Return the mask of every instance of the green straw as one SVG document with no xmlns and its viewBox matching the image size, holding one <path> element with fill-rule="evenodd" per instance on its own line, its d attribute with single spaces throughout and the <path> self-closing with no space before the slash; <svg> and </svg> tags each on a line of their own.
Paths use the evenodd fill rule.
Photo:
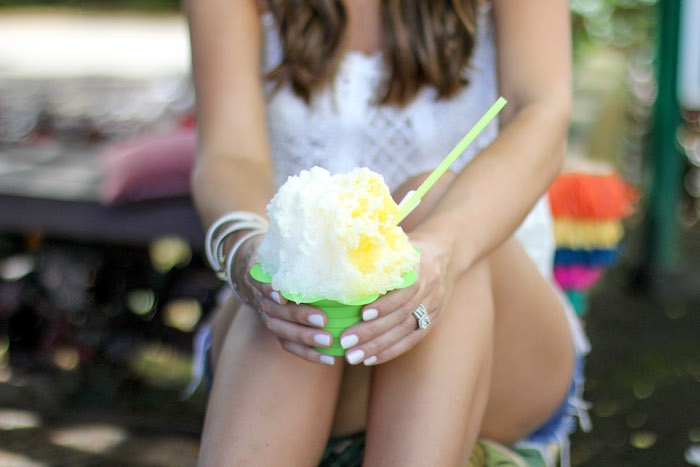
<svg viewBox="0 0 700 467">
<path fill-rule="evenodd" d="M 425 194 L 444 173 L 467 147 L 486 126 L 500 111 L 504 107 L 507 102 L 504 98 L 500 97 L 480 120 L 476 124 L 421 185 L 416 191 L 403 205 L 399 211 L 396 223 L 397 226 L 408 214 Z"/>
</svg>

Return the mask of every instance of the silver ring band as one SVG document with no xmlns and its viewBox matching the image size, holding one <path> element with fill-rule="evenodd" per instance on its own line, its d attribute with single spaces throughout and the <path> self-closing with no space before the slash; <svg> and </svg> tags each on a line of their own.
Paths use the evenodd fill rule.
<svg viewBox="0 0 700 467">
<path fill-rule="evenodd" d="M 425 330 L 430 324 L 430 319 L 425 307 L 423 304 L 419 304 L 419 306 L 412 313 L 415 318 L 416 318 L 419 330 Z"/>
</svg>

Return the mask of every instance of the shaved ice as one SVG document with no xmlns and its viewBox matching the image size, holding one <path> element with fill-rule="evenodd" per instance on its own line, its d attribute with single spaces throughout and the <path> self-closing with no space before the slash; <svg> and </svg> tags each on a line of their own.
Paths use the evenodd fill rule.
<svg viewBox="0 0 700 467">
<path fill-rule="evenodd" d="M 382 176 L 366 168 L 358 168 L 348 173 L 332 175 L 324 168 L 314 167 L 288 179 L 266 207 L 271 224 L 258 250 L 257 260 L 263 271 L 271 276 L 273 288 L 308 301 L 324 299 L 346 302 L 356 300 L 372 294 L 382 294 L 401 285 L 403 274 L 412 270 L 418 262 L 419 254 L 401 228 L 394 225 L 399 211 Z"/>
</svg>

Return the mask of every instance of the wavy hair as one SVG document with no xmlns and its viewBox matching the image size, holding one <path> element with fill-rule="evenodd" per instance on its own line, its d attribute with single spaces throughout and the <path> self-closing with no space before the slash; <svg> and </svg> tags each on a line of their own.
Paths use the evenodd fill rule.
<svg viewBox="0 0 700 467">
<path fill-rule="evenodd" d="M 382 48 L 389 73 L 378 98 L 380 103 L 407 104 L 423 86 L 435 86 L 439 98 L 451 96 L 466 84 L 463 72 L 468 65 L 475 44 L 478 4 L 478 0 L 381 0 L 382 30 Z M 296 94 L 309 101 L 313 92 L 332 80 L 343 52 L 348 17 L 342 0 L 268 0 L 269 7 L 278 24 L 283 46 L 283 61 L 267 75 L 280 86 L 289 83 Z"/>
</svg>

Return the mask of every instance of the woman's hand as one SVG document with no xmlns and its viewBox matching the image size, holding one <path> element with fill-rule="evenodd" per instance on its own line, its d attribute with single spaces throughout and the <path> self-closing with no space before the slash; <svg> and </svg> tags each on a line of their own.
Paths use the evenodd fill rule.
<svg viewBox="0 0 700 467">
<path fill-rule="evenodd" d="M 449 253 L 443 248 L 432 242 L 424 240 L 416 240 L 412 242 L 421 250 L 420 262 L 416 269 L 418 280 L 409 287 L 392 291 L 364 307 L 362 314 L 364 322 L 353 325 L 340 335 L 340 345 L 347 349 L 345 357 L 349 363 L 371 365 L 387 362 L 411 349 L 431 331 L 432 327 L 437 325 L 449 298 L 455 279 L 449 272 Z M 430 323 L 425 330 L 419 329 L 417 318 L 412 314 L 422 303 L 429 315 Z"/>
<path fill-rule="evenodd" d="M 341 346 L 344 342 L 350 351 L 345 354 L 349 362 L 354 364 L 364 360 L 368 365 L 387 361 L 410 349 L 428 333 L 437 322 L 451 291 L 454 280 L 448 272 L 450 254 L 425 235 L 416 234 L 413 242 L 421 251 L 420 263 L 416 269 L 418 280 L 410 287 L 390 292 L 362 309 L 365 323 L 359 323 L 346 330 L 341 336 Z M 255 254 L 263 237 L 255 236 L 240 247 L 230 272 L 238 293 L 248 304 L 260 313 L 261 319 L 269 331 L 277 337 L 284 349 L 313 363 L 335 364 L 335 358 L 317 351 L 312 347 L 329 347 L 333 338 L 330 333 L 319 329 L 326 325 L 328 319 L 322 310 L 308 305 L 298 305 L 288 301 L 268 284 L 259 282 L 251 277 L 249 271 L 255 264 Z M 423 198 L 420 205 L 400 224 L 405 231 L 411 231 L 425 220 L 456 174 L 448 170 Z M 392 194 L 398 202 L 408 190 L 417 188 L 430 173 L 425 173 L 408 179 Z M 432 324 L 425 330 L 418 330 L 416 318 L 411 314 L 422 303 L 429 315 Z"/>
<path fill-rule="evenodd" d="M 298 305 L 292 302 L 288 302 L 279 292 L 274 290 L 271 285 L 259 282 L 252 278 L 249 271 L 255 264 L 255 254 L 263 236 L 256 236 L 244 243 L 238 251 L 230 273 L 233 281 L 236 285 L 238 294 L 252 307 L 257 310 L 263 323 L 269 331 L 277 337 L 284 349 L 310 362 L 333 365 L 336 361 L 334 357 L 317 352 L 313 347 L 329 347 L 333 341 L 330 333 L 319 329 L 325 326 L 327 322 L 326 316 L 320 309 L 307 305 Z"/>
<path fill-rule="evenodd" d="M 416 230 L 432 213 L 437 203 L 456 176 L 454 172 L 447 170 L 422 199 L 420 203 L 400 224 L 404 231 L 409 233 L 412 242 L 421 252 L 420 261 L 416 269 L 418 280 L 409 287 L 389 292 L 372 303 L 363 307 L 363 323 L 358 323 L 345 330 L 340 337 L 341 346 L 347 349 L 346 358 L 349 363 L 356 364 L 363 362 L 368 366 L 389 361 L 414 347 L 439 321 L 440 315 L 445 307 L 455 280 L 449 271 L 451 254 L 448 250 L 428 234 L 420 233 Z M 431 173 L 426 172 L 407 179 L 391 194 L 398 204 L 410 190 L 416 190 Z M 431 324 L 424 330 L 418 329 L 418 322 L 413 313 L 422 304 L 428 313 Z"/>
<path fill-rule="evenodd" d="M 422 199 L 420 204 L 401 222 L 401 226 L 412 238 L 412 243 L 421 250 L 420 262 L 416 269 L 418 280 L 409 287 L 390 292 L 363 308 L 363 323 L 357 323 L 343 332 L 340 337 L 341 345 L 347 349 L 346 358 L 352 365 L 363 361 L 368 366 L 388 361 L 411 349 L 438 323 L 440 315 L 445 307 L 455 280 L 449 271 L 450 252 L 426 235 L 415 232 L 411 234 L 432 212 L 435 206 L 456 176 L 454 172 L 448 170 Z M 391 194 L 397 203 L 411 190 L 416 190 L 431 173 L 425 172 L 408 179 Z M 413 313 L 421 303 L 428 313 L 431 324 L 424 330 L 418 329 L 418 322 Z"/>
</svg>

